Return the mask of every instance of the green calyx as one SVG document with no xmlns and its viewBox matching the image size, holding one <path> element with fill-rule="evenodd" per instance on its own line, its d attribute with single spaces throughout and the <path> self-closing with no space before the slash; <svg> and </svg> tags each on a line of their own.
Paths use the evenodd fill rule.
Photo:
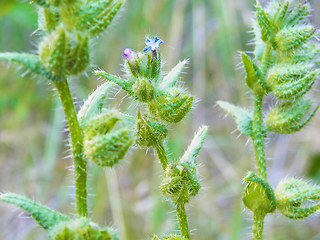
<svg viewBox="0 0 320 240">
<path fill-rule="evenodd" d="M 243 197 L 243 201 L 246 207 L 255 213 L 257 212 L 265 214 L 273 212 L 276 208 L 276 199 L 273 190 L 266 180 L 263 179 L 259 177 L 254 173 L 253 172 L 249 172 L 245 178 L 243 180 L 248 183 L 247 184 Z"/>
<path fill-rule="evenodd" d="M 169 92 L 165 92 L 160 94 L 156 96 L 154 100 L 149 103 L 149 109 L 153 116 L 158 117 L 163 120 L 167 122 L 174 123 L 180 122 L 187 114 L 190 110 L 192 106 L 193 102 L 193 96 L 183 92 L 173 89 Z"/>
<path fill-rule="evenodd" d="M 138 110 L 137 112 L 137 116 L 138 118 L 136 126 L 136 135 L 137 137 L 136 142 L 139 146 L 148 147 L 154 147 L 156 146 L 164 140 L 167 135 L 168 131 L 167 127 L 166 126 L 155 121 L 145 116 L 142 116 L 140 112 Z"/>
<path fill-rule="evenodd" d="M 297 102 L 284 102 L 278 105 L 269 112 L 266 119 L 266 124 L 269 131 L 273 131 L 277 132 L 281 134 L 288 134 L 296 132 L 302 129 L 312 118 L 318 109 L 318 105 L 311 113 L 308 113 L 313 103 L 312 99 L 303 99 Z"/>
<path fill-rule="evenodd" d="M 160 189 L 164 196 L 170 197 L 174 203 L 178 204 L 184 204 L 189 202 L 189 196 L 195 196 L 199 191 L 201 187 L 199 181 L 196 176 L 196 168 L 190 164 L 184 163 L 186 164 L 169 164 L 165 172 L 165 177 L 160 185 Z"/>
<path fill-rule="evenodd" d="M 96 224 L 92 222 L 87 218 L 81 218 L 77 219 L 71 220 L 67 222 L 63 222 L 59 224 L 52 229 L 49 234 L 52 240 L 118 240 L 117 234 L 115 232 L 112 228 L 101 228 Z"/>
<path fill-rule="evenodd" d="M 119 160 L 123 158 L 126 153 L 131 145 L 133 141 L 132 133 L 129 129 L 129 126 L 123 126 L 113 129 L 117 122 L 121 120 L 119 113 L 112 111 L 111 112 L 103 113 L 95 117 L 87 123 L 84 129 L 84 150 L 87 157 L 95 163 L 100 166 L 106 166 L 111 167 L 118 163 Z"/>
<path fill-rule="evenodd" d="M 277 209 L 285 216 L 292 219 L 299 219 L 307 217 L 317 212 L 320 208 L 320 202 L 313 202 L 320 199 L 320 187 L 300 179 L 291 178 L 287 178 L 280 181 L 275 191 L 275 195 L 277 200 Z"/>
</svg>

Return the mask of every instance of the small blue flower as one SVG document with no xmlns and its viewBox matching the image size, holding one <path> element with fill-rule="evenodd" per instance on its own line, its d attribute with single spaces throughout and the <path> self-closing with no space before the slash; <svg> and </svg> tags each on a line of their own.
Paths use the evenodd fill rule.
<svg viewBox="0 0 320 240">
<path fill-rule="evenodd" d="M 146 48 L 145 46 L 144 51 L 150 50 L 151 51 L 156 51 L 157 48 L 159 48 L 160 44 L 163 43 L 163 40 L 159 39 L 161 38 L 155 37 L 154 40 L 150 39 L 151 38 L 146 37 L 146 42 L 145 40 Z"/>
</svg>

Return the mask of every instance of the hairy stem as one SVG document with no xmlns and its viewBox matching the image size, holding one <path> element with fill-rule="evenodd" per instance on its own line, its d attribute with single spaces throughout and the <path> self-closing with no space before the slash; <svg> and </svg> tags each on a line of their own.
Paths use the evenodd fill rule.
<svg viewBox="0 0 320 240">
<path fill-rule="evenodd" d="M 70 134 L 72 148 L 72 152 L 74 163 L 75 184 L 75 188 L 76 202 L 78 215 L 84 217 L 88 215 L 87 208 L 87 199 L 86 180 L 87 176 L 86 169 L 87 162 L 84 156 L 83 143 L 83 139 L 82 132 L 79 125 L 76 112 L 71 94 L 69 88 L 68 81 L 64 78 L 60 81 L 55 81 L 54 83 L 59 93 L 60 99 L 61 99 L 66 119 L 67 120 Z"/>
<path fill-rule="evenodd" d="M 165 171 L 167 167 L 168 163 L 168 161 L 166 155 L 165 149 L 162 143 L 158 143 L 155 148 L 156 148 L 156 150 L 157 154 L 162 166 L 163 170 Z"/>
<path fill-rule="evenodd" d="M 265 46 L 264 54 L 262 58 L 261 65 L 261 69 L 264 75 L 265 75 L 268 69 L 271 66 L 272 62 L 271 64 L 272 53 L 271 55 L 272 51 L 272 47 L 270 42 L 266 43 L 266 48 Z"/>
<path fill-rule="evenodd" d="M 190 239 L 190 234 L 187 220 L 187 216 L 184 205 L 185 204 L 177 203 L 176 208 L 177 215 L 180 228 L 181 234 L 184 238 L 189 239 Z"/>
<path fill-rule="evenodd" d="M 263 127 L 262 109 L 263 99 L 263 95 L 255 95 L 254 104 L 254 114 L 252 131 L 252 135 L 251 135 L 254 147 L 255 159 L 256 159 L 257 175 L 260 177 L 266 179 L 267 177 L 266 163 L 264 147 L 264 139 L 265 135 Z"/>
<path fill-rule="evenodd" d="M 253 229 L 252 227 L 253 233 L 253 240 L 262 240 L 263 234 L 264 222 L 265 214 L 262 214 L 258 212 L 253 214 Z"/>
</svg>

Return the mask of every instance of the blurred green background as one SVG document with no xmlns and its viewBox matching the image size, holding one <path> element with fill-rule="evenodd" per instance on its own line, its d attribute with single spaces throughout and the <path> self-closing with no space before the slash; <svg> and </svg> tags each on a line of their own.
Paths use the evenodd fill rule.
<svg viewBox="0 0 320 240">
<path fill-rule="evenodd" d="M 165 41 L 160 48 L 166 63 L 164 68 L 167 72 L 180 60 L 187 58 L 191 61 L 182 77 L 186 87 L 200 100 L 187 119 L 171 128 L 173 133 L 169 136 L 168 146 L 172 157 L 179 158 L 199 126 L 205 124 L 210 127 L 210 134 L 198 159 L 203 187 L 200 194 L 188 204 L 189 220 L 194 239 L 200 240 L 251 239 L 251 213 L 245 209 L 240 198 L 244 187 L 240 179 L 254 166 L 251 144 L 245 136 L 240 136 L 233 121 L 214 105 L 220 98 L 251 109 L 251 95 L 244 82 L 244 72 L 240 67 L 239 50 L 252 50 L 253 46 L 248 44 L 253 37 L 249 25 L 255 0 L 127 0 L 125 7 L 113 25 L 92 46 L 92 65 L 85 74 L 71 79 L 72 93 L 79 107 L 83 101 L 102 81 L 92 74 L 92 70 L 98 67 L 113 74 L 121 74 L 122 52 L 128 47 L 138 51 L 143 50 L 145 34 L 156 35 Z M 71 159 L 67 146 L 66 122 L 55 91 L 48 81 L 26 73 L 16 65 L 1 62 L 0 70 L 0 190 L 24 194 L 51 207 L 75 215 L 75 206 L 70 202 L 73 197 Z M 89 163 L 89 186 L 91 213 L 93 220 L 101 225 L 111 225 L 120 228 L 123 240 L 138 240 L 149 239 L 154 234 L 177 232 L 173 207 L 160 195 L 158 188 L 161 178 L 160 164 L 152 152 L 134 148 L 120 165 L 107 172 Z M 269 135 L 267 139 L 267 151 L 270 183 L 274 186 L 283 178 L 288 176 L 307 177 L 320 184 L 320 121 L 318 112 L 316 117 L 302 132 L 287 136 Z M 27 3 L 11 0 L 0 0 L 0 51 L 37 52 L 36 46 L 41 36 L 37 30 L 36 7 Z M 306 220 L 292 221 L 277 213 L 267 217 L 265 227 L 265 239 L 274 240 L 295 239 L 293 240 L 320 239 L 320 216 L 314 216 Z M 26 213 L 4 203 L 0 203 L 0 239 L 9 240 L 25 239 L 30 240 L 46 239 L 46 235 Z M 317 28 L 320 24 L 320 1 L 311 1 L 314 10 L 312 20 Z M 108 98 L 109 105 L 127 110 L 130 105 Z M 319 100 L 319 84 L 315 84 L 312 95 Z M 125 95 L 121 92 L 116 98 L 120 99 Z M 266 109 L 270 107 L 267 98 Z"/>
</svg>

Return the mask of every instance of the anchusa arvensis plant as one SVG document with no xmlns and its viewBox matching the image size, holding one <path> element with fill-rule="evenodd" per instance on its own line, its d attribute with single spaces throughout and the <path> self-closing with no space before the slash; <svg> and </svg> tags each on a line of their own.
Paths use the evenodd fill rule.
<svg viewBox="0 0 320 240">
<path fill-rule="evenodd" d="M 115 230 L 109 227 L 100 227 L 91 221 L 88 215 L 87 200 L 87 162 L 91 161 L 102 167 L 113 167 L 123 158 L 133 143 L 144 148 L 155 148 L 165 174 L 159 188 L 162 194 L 172 200 L 175 206 L 181 231 L 180 235 L 163 236 L 164 239 L 190 239 L 190 235 L 185 208 L 185 204 L 189 202 L 189 198 L 196 195 L 200 188 L 196 160 L 207 132 L 207 127 L 201 127 L 180 160 L 169 159 L 164 145 L 168 131 L 168 125 L 180 122 L 189 112 L 194 102 L 193 96 L 184 89 L 179 82 L 179 76 L 187 61 L 182 61 L 165 76 L 162 71 L 161 55 L 157 50 L 163 41 L 157 37 L 153 38 L 146 37 L 144 52 L 135 52 L 130 49 L 124 50 L 126 78 L 121 78 L 102 71 L 95 71 L 99 75 L 108 80 L 97 88 L 88 98 L 77 114 L 69 88 L 68 79 L 71 75 L 77 75 L 87 69 L 90 62 L 90 43 L 109 26 L 123 4 L 123 0 L 34 0 L 38 10 L 39 20 L 39 28 L 43 35 L 38 47 L 38 54 L 18 53 L 0 53 L 0 59 L 11 61 L 21 64 L 29 71 L 49 80 L 54 85 L 58 92 L 62 103 L 70 134 L 70 144 L 74 163 L 75 195 L 77 210 L 77 217 L 72 217 L 49 208 L 21 195 L 10 193 L 0 193 L 0 199 L 5 202 L 13 204 L 30 213 L 33 218 L 48 232 L 49 239 L 60 240 L 114 240 L 119 239 Z M 123 113 L 116 109 L 109 109 L 103 104 L 106 97 L 111 91 L 115 83 L 128 93 L 139 106 L 135 116 Z M 156 235 L 153 239 L 160 239 Z"/>
<path fill-rule="evenodd" d="M 310 5 L 305 1 L 299 1 L 273 0 L 264 8 L 257 0 L 255 16 L 253 22 L 255 49 L 252 57 L 241 51 L 242 62 L 246 73 L 246 84 L 252 91 L 254 98 L 254 108 L 252 112 L 223 101 L 217 102 L 221 107 L 234 117 L 239 131 L 252 139 L 256 161 L 256 173 L 250 171 L 243 180 L 247 183 L 243 196 L 244 205 L 253 212 L 253 239 L 262 239 L 265 216 L 277 210 L 287 217 L 293 219 L 301 219 L 309 216 L 320 209 L 320 204 L 314 201 L 320 199 L 320 187 L 304 180 L 293 178 L 284 178 L 274 190 L 268 182 L 264 142 L 268 132 L 274 132 L 282 134 L 290 134 L 299 131 L 311 120 L 318 108 L 307 94 L 320 74 L 317 65 L 317 56 L 319 52 L 319 47 L 315 39 L 317 35 L 316 29 L 309 22 Z M 269 110 L 263 110 L 263 100 L 266 95 L 274 95 L 275 105 Z"/>
</svg>

